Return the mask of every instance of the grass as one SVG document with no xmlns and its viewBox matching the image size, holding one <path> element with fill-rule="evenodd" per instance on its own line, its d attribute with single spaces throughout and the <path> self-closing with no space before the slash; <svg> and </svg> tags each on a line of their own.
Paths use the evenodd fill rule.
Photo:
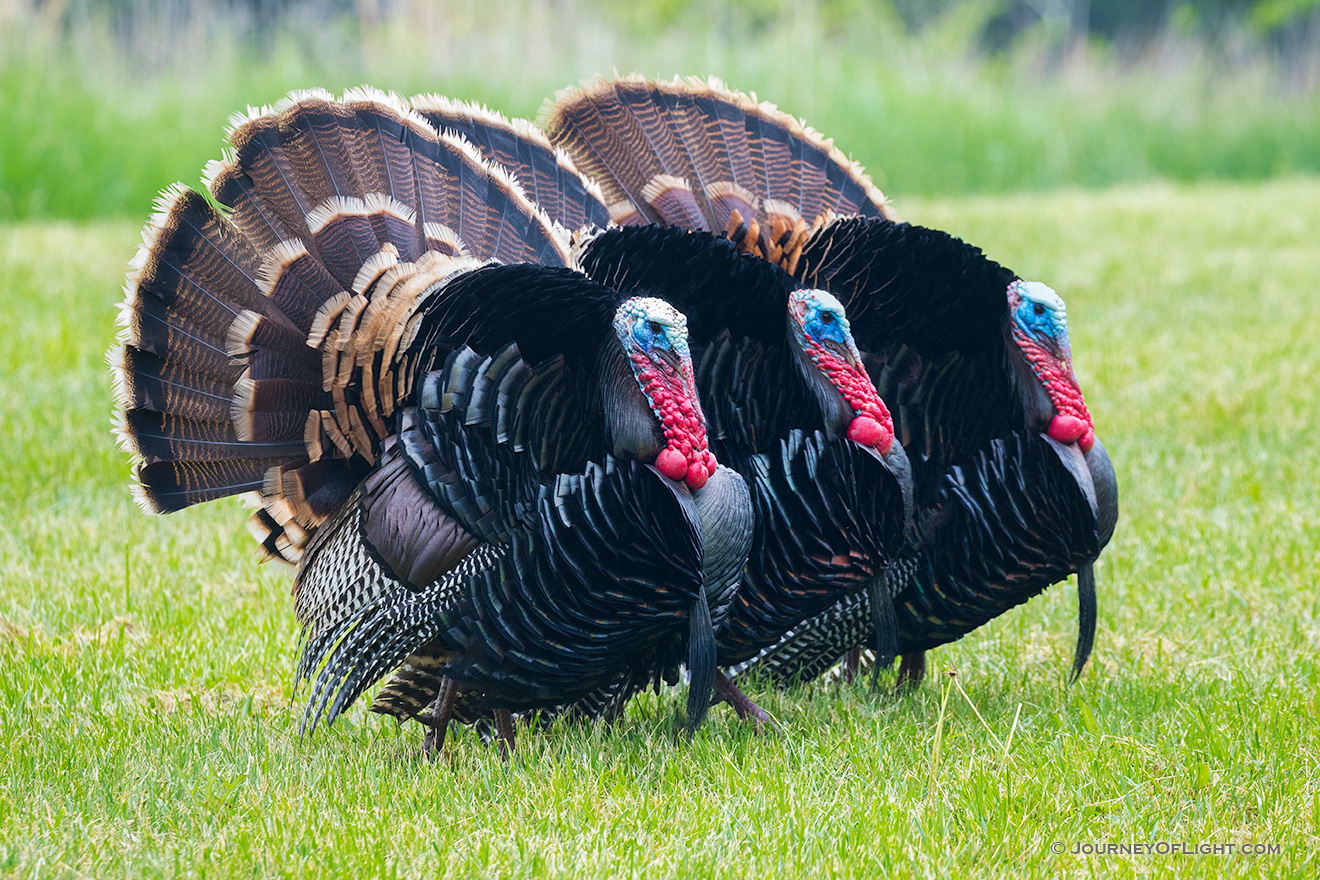
<svg viewBox="0 0 1320 880">
<path fill-rule="evenodd" d="M 1320 52 L 1301 53 L 1293 66 L 1244 33 L 1230 51 L 1197 38 L 1168 35 L 1149 54 L 1133 62 L 1099 42 L 1061 62 L 1057 34 L 1030 30 L 1008 53 L 987 59 L 976 46 L 980 29 L 1002 4 L 963 2 L 919 29 L 905 25 L 889 4 L 814 0 L 618 3 L 601 0 L 526 3 L 521 0 L 448 0 L 442 4 L 401 3 L 379 20 L 365 12 L 379 5 L 359 2 L 360 15 L 305 20 L 293 12 L 278 26 L 248 28 L 232 3 L 130 0 L 120 4 L 11 2 L 10 22 L 0 9 L 0 219 L 136 217 L 160 189 L 178 179 L 194 183 L 204 162 L 218 154 L 226 118 L 247 104 L 273 103 L 291 89 L 318 86 L 336 91 L 365 82 L 406 95 L 436 91 L 489 103 L 512 115 L 533 116 L 551 93 L 596 72 L 640 72 L 650 76 L 717 73 L 735 88 L 757 92 L 833 136 L 893 196 L 1041 190 L 1066 185 L 1093 187 L 1148 180 L 1251 179 L 1320 169 Z M 104 11 L 122 5 L 117 20 Z"/>
<path fill-rule="evenodd" d="M 1063 585 L 932 656 L 933 669 L 955 668 L 965 697 L 938 673 L 912 697 L 896 698 L 830 685 L 751 694 L 778 717 L 786 734 L 760 740 L 720 707 L 691 744 L 676 740 L 677 694 L 639 699 L 616 729 L 559 725 L 544 733 L 522 732 L 517 757 L 508 767 L 465 730 L 440 765 L 415 758 L 420 733 L 355 709 L 336 727 L 299 740 L 289 686 L 295 639 L 285 570 L 256 565 L 238 505 L 222 503 L 154 520 L 128 500 L 126 461 L 108 437 L 109 379 L 102 361 L 136 222 L 0 226 L 0 462 L 0 838 L 0 876 L 786 876 L 1315 876 L 1320 863 L 1320 619 L 1320 442 L 1313 393 L 1320 384 L 1319 179 L 1291 178 L 1258 185 L 1158 185 L 1093 192 L 901 201 L 904 216 L 964 234 L 1025 276 L 1048 281 L 1068 298 L 1078 370 L 1121 482 L 1122 521 L 1098 568 L 1101 614 L 1096 654 L 1078 686 L 1064 686 L 1075 630 L 1075 591 Z M 1265 855 L 1055 855 L 1050 844 L 1164 843 L 1278 845 Z"/>
</svg>

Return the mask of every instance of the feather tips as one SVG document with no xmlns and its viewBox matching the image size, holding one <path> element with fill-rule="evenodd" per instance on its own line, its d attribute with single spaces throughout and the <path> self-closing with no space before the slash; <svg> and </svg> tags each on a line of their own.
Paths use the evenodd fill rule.
<svg viewBox="0 0 1320 880">
<path fill-rule="evenodd" d="M 815 228 L 837 214 L 894 217 L 884 197 L 860 168 L 811 127 L 752 96 L 728 90 L 717 80 L 647 81 L 635 76 L 606 81 L 601 78 L 561 92 L 542 110 L 542 120 L 554 143 L 563 147 L 586 172 L 599 180 L 615 221 L 624 224 L 644 220 L 723 232 L 747 250 L 790 267 L 804 237 L 803 229 Z M 694 204 L 703 219 L 692 218 Z"/>
</svg>

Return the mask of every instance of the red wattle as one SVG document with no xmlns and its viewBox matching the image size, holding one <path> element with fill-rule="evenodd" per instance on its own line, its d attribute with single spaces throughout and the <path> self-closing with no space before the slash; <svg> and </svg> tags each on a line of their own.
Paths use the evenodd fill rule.
<svg viewBox="0 0 1320 880">
<path fill-rule="evenodd" d="M 693 463 L 686 469 L 686 479 L 689 486 L 694 490 L 699 490 L 706 484 L 709 475 L 703 465 L 697 463 Z"/>
<path fill-rule="evenodd" d="M 847 432 L 847 438 L 862 445 L 873 446 L 882 438 L 884 433 L 880 423 L 865 414 L 854 418 L 851 422 Z"/>
<path fill-rule="evenodd" d="M 671 447 L 667 447 L 659 453 L 655 463 L 656 468 L 665 476 L 674 480 L 681 480 L 689 475 L 689 467 L 686 457 L 679 451 Z"/>
<path fill-rule="evenodd" d="M 1078 445 L 1083 453 L 1088 452 L 1092 449 L 1095 441 L 1095 435 L 1093 430 L 1088 429 L 1078 441 Z"/>
<path fill-rule="evenodd" d="M 847 433 L 847 438 L 861 445 L 876 447 L 882 453 L 888 453 L 892 445 L 893 437 L 892 432 L 887 430 L 881 423 L 868 415 L 861 415 L 854 418 L 850 424 Z"/>
<path fill-rule="evenodd" d="M 1048 429 L 1048 436 L 1062 443 L 1071 443 L 1076 442 L 1088 433 L 1092 434 L 1090 443 L 1093 443 L 1094 436 L 1089 427 L 1082 419 L 1068 415 L 1056 415 L 1052 420 Z"/>
</svg>

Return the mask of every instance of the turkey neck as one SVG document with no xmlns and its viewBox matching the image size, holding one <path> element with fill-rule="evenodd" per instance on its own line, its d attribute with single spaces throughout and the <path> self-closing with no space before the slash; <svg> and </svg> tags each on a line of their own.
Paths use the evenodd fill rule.
<svg viewBox="0 0 1320 880">
<path fill-rule="evenodd" d="M 1010 377 L 1015 392 L 1012 396 L 1015 408 L 1020 407 L 1021 424 L 1029 430 L 1045 433 L 1055 415 L 1055 407 L 1045 387 L 1022 353 L 1013 337 L 1011 317 L 1004 322 L 1005 369 Z"/>
<path fill-rule="evenodd" d="M 837 387 L 812 359 L 798 342 L 793 330 L 789 327 L 785 344 L 790 351 L 796 374 L 800 379 L 806 392 L 816 402 L 826 436 L 834 440 L 844 435 L 854 416 L 852 408 Z"/>
<path fill-rule="evenodd" d="M 607 433 L 615 456 L 650 462 L 667 445 L 663 428 L 641 388 L 628 357 L 617 339 L 612 335 L 602 343 L 597 359 L 596 390 L 600 398 Z"/>
</svg>

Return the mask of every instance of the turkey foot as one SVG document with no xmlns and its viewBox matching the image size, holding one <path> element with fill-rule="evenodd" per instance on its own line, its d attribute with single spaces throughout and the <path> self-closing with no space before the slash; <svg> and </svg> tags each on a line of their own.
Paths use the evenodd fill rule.
<svg viewBox="0 0 1320 880">
<path fill-rule="evenodd" d="M 493 718 L 495 726 L 496 738 L 502 758 L 507 762 L 512 756 L 515 746 L 515 735 L 511 711 L 505 708 L 498 708 L 493 710 Z"/>
<path fill-rule="evenodd" d="M 428 722 L 429 728 L 424 738 L 422 749 L 424 757 L 433 757 L 438 754 L 443 745 L 459 691 L 456 681 L 447 677 L 444 678 L 432 707 L 431 716 Z"/>
<path fill-rule="evenodd" d="M 778 732 L 780 728 L 769 715 L 749 698 L 721 671 L 716 671 L 714 689 L 717 696 L 731 706 L 743 721 L 751 720 L 757 732 L 762 733 L 769 729 Z"/>
<path fill-rule="evenodd" d="M 926 657 L 924 651 L 902 655 L 895 688 L 897 692 L 904 693 L 914 691 L 925 677 L 926 669 Z"/>
</svg>

